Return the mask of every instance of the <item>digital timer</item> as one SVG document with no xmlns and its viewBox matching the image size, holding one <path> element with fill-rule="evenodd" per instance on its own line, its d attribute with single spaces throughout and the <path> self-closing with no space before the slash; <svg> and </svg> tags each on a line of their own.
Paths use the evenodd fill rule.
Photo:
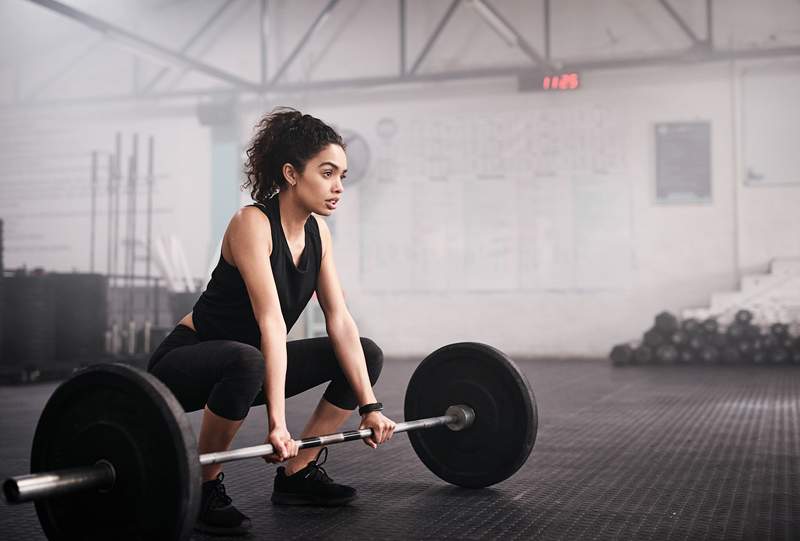
<svg viewBox="0 0 800 541">
<path fill-rule="evenodd" d="M 559 74 L 551 75 L 545 75 L 542 79 L 542 90 L 574 90 L 580 88 L 580 78 L 578 73 L 574 72 Z"/>
</svg>

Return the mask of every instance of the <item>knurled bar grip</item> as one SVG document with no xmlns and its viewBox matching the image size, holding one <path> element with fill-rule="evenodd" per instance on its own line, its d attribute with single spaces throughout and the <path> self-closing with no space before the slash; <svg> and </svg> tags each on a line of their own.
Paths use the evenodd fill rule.
<svg viewBox="0 0 800 541">
<path fill-rule="evenodd" d="M 270 455 L 274 453 L 274 447 L 270 444 L 261 445 L 220 452 L 208 453 L 200 455 L 200 465 L 208 465 Z M 369 438 L 372 434 L 372 429 L 361 429 L 321 436 L 311 437 L 295 441 L 299 449 L 310 448 Z M 413 421 L 397 423 L 394 433 L 397 433 L 439 426 L 458 421 L 454 415 L 441 416 Z"/>
</svg>

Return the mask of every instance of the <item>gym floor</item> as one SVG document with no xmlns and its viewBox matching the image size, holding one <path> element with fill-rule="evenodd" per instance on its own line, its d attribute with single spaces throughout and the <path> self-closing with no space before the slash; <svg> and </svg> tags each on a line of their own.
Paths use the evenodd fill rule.
<svg viewBox="0 0 800 541">
<path fill-rule="evenodd" d="M 536 393 L 540 419 L 537 443 L 529 460 L 514 477 L 489 489 L 471 490 L 449 486 L 429 472 L 414 453 L 404 434 L 375 452 L 358 442 L 332 446 L 326 470 L 336 480 L 357 486 L 361 498 L 346 508 L 282 508 L 268 503 L 275 468 L 258 459 L 226 464 L 226 485 L 237 506 L 253 519 L 252 539 L 280 538 L 285 539 L 669 539 L 800 539 L 800 369 L 790 366 L 659 366 L 612 368 L 609 363 L 584 360 L 518 361 Z M 0 477 L 27 472 L 29 447 L 38 416 L 55 384 L 0 388 Z M 392 418 L 401 420 L 404 389 L 416 362 L 388 359 L 376 390 Z M 0 530 L 4 539 L 43 539 L 32 504 L 12 507 L 0 504 Z M 305 417 L 322 393 L 322 387 L 288 400 L 289 429 L 299 434 Z M 262 443 L 265 429 L 264 409 L 253 409 L 233 445 L 242 446 Z M 196 429 L 200 414 L 189 414 Z"/>
</svg>

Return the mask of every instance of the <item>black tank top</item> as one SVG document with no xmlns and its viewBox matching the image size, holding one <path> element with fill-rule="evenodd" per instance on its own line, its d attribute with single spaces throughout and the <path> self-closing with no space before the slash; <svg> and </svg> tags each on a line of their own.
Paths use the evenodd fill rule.
<svg viewBox="0 0 800 541">
<path fill-rule="evenodd" d="M 226 261 L 221 255 L 205 291 L 193 307 L 193 321 L 200 340 L 226 339 L 240 341 L 260 348 L 261 334 L 253 312 L 252 305 L 243 279 L 238 269 Z M 322 249 L 317 220 L 311 215 L 305 223 L 305 245 L 298 266 L 295 265 L 281 225 L 278 196 L 273 196 L 265 205 L 255 204 L 268 218 L 271 226 L 272 246 L 270 262 L 284 320 L 288 331 L 295 323 L 316 289 L 321 262 Z"/>
</svg>

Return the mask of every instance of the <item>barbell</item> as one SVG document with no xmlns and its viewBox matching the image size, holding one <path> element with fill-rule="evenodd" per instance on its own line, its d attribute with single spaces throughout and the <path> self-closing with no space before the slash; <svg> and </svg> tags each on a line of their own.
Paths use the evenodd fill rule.
<svg viewBox="0 0 800 541">
<path fill-rule="evenodd" d="M 201 492 L 201 466 L 269 455 L 275 450 L 269 444 L 198 455 L 196 440 L 185 412 L 172 394 L 156 377 L 124 364 L 96 364 L 80 371 L 59 386 L 47 402 L 36 427 L 31 454 L 31 474 L 6 479 L 2 487 L 7 503 L 34 501 L 39 521 L 48 539 L 188 539 L 198 512 Z M 404 409 L 405 422 L 398 423 L 395 432 L 406 432 L 417 455 L 434 474 L 449 483 L 470 488 L 487 487 L 509 478 L 525 463 L 534 446 L 538 425 L 536 401 L 526 377 L 504 353 L 486 344 L 468 342 L 446 345 L 427 356 L 414 371 L 406 391 Z M 369 428 L 301 439 L 298 448 L 316 447 L 367 438 L 373 434 Z"/>
</svg>

